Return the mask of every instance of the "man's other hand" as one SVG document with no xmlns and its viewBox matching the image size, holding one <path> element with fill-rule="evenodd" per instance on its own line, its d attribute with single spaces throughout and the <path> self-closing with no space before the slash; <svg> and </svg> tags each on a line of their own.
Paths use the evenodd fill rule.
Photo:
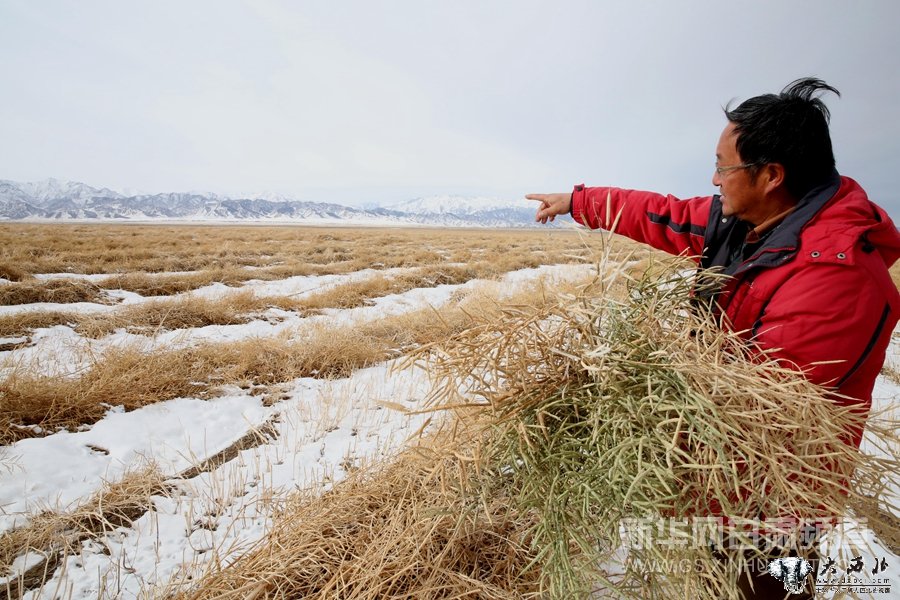
<svg viewBox="0 0 900 600">
<path fill-rule="evenodd" d="M 570 212 L 572 196 L 572 193 L 554 193 L 552 194 L 528 194 L 524 197 L 527 199 L 539 201 L 541 204 L 537 211 L 535 220 L 544 224 L 555 219 L 555 215 L 566 214 Z"/>
</svg>

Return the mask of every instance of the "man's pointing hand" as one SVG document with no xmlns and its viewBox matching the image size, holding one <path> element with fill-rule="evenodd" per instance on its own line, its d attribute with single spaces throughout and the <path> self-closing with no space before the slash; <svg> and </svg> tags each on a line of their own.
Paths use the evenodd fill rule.
<svg viewBox="0 0 900 600">
<path fill-rule="evenodd" d="M 552 194 L 528 194 L 524 197 L 527 199 L 539 201 L 541 204 L 537 211 L 535 221 L 546 224 L 549 221 L 553 221 L 556 215 L 565 214 L 570 213 L 572 193 L 554 193 Z"/>
</svg>

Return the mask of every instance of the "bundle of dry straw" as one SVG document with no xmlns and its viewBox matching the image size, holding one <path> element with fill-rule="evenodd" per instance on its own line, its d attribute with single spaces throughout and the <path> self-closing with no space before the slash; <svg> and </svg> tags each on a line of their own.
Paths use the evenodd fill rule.
<svg viewBox="0 0 900 600">
<path fill-rule="evenodd" d="M 258 599 L 266 598 L 415 599 L 459 598 L 503 599 L 526 596 L 538 587 L 539 572 L 533 565 L 529 541 L 521 536 L 527 530 L 507 499 L 497 496 L 484 505 L 473 506 L 479 499 L 461 492 L 459 481 L 465 478 L 450 450 L 429 444 L 430 451 L 405 452 L 390 464 L 373 465 L 355 473 L 323 495 L 313 491 L 302 492 L 284 507 L 270 534 L 259 547 L 228 568 L 217 565 L 190 591 L 177 596 L 182 599 L 221 598 Z"/>
<path fill-rule="evenodd" d="M 839 399 L 751 347 L 738 334 L 724 330 L 709 312 L 696 306 L 696 298 L 722 281 L 710 275 L 698 281 L 687 264 L 674 261 L 630 283 L 623 298 L 609 292 L 622 275 L 614 269 L 601 269 L 602 276 L 578 294 L 534 314 L 525 313 L 465 331 L 429 357 L 430 368 L 446 382 L 438 398 L 448 407 L 459 407 L 464 398 L 482 398 L 490 418 L 487 432 L 481 418 L 471 429 L 479 429 L 479 477 L 471 485 L 489 498 L 499 492 L 512 499 L 515 510 L 534 517 L 524 536 L 531 541 L 543 573 L 541 592 L 557 598 L 581 598 L 598 589 L 641 598 L 668 598 L 683 594 L 693 598 L 737 598 L 734 580 L 749 560 L 765 556 L 738 524 L 760 524 L 762 533 L 776 538 L 804 535 L 799 523 L 825 524 L 848 513 L 849 507 L 870 504 L 899 464 L 897 459 L 863 454 L 847 442 L 849 432 L 866 420 L 853 402 Z M 622 553 L 622 519 L 652 524 L 654 539 L 631 550 L 625 566 L 613 564 Z M 896 425 L 869 419 L 867 434 L 897 449 Z M 724 542 L 728 562 L 714 556 L 707 542 Z M 647 565 L 688 565 L 692 566 L 648 575 Z M 695 522 L 715 530 L 698 539 Z"/>
<path fill-rule="evenodd" d="M 752 356 L 738 336 L 723 331 L 709 315 L 692 307 L 697 286 L 716 285 L 684 276 L 685 263 L 673 262 L 634 281 L 613 265 L 601 267 L 599 278 L 573 295 L 547 297 L 528 306 L 506 306 L 479 324 L 415 354 L 440 381 L 434 400 L 452 426 L 420 448 L 403 453 L 394 463 L 362 470 L 324 495 L 304 494 L 278 518 L 272 534 L 259 548 L 230 567 L 217 569 L 201 580 L 190 597 L 379 598 L 495 598 L 611 596 L 645 598 L 737 598 L 733 581 L 748 556 L 734 552 L 729 563 L 715 557 L 707 544 L 675 540 L 629 548 L 629 560 L 623 561 L 622 519 L 682 519 L 713 514 L 738 519 L 838 516 L 863 499 L 870 504 L 885 474 L 897 472 L 898 460 L 864 455 L 845 443 L 846 432 L 863 418 L 808 382 L 763 356 Z M 894 429 L 869 420 L 868 432 L 897 447 Z M 646 564 L 672 564 L 672 559 L 689 560 L 692 568 L 648 573 Z"/>
</svg>

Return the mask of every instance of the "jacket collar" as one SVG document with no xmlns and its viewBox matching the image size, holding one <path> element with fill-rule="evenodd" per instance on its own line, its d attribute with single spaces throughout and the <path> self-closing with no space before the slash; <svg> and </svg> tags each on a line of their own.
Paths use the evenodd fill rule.
<svg viewBox="0 0 900 600">
<path fill-rule="evenodd" d="M 835 195 L 840 187 L 842 181 L 836 170 L 822 184 L 809 191 L 798 203 L 794 211 L 785 218 L 768 237 L 763 245 L 748 259 L 738 264 L 731 274 L 736 275 L 753 267 L 770 267 L 782 264 L 793 258 L 799 245 L 800 234 L 809 222 L 813 220 L 816 216 Z"/>
</svg>

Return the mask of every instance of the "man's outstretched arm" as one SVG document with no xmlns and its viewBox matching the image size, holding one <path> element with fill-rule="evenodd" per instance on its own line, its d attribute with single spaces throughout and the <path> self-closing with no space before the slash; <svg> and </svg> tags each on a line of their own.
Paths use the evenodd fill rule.
<svg viewBox="0 0 900 600">
<path fill-rule="evenodd" d="M 684 200 L 655 193 L 617 188 L 596 187 L 588 188 L 578 185 L 572 193 L 527 194 L 525 198 L 540 202 L 536 215 L 536 221 L 542 223 L 554 220 L 557 215 L 571 213 L 575 221 L 593 229 L 603 228 L 676 255 L 684 254 L 695 257 L 701 257 L 712 198 L 706 197 Z"/>
</svg>

